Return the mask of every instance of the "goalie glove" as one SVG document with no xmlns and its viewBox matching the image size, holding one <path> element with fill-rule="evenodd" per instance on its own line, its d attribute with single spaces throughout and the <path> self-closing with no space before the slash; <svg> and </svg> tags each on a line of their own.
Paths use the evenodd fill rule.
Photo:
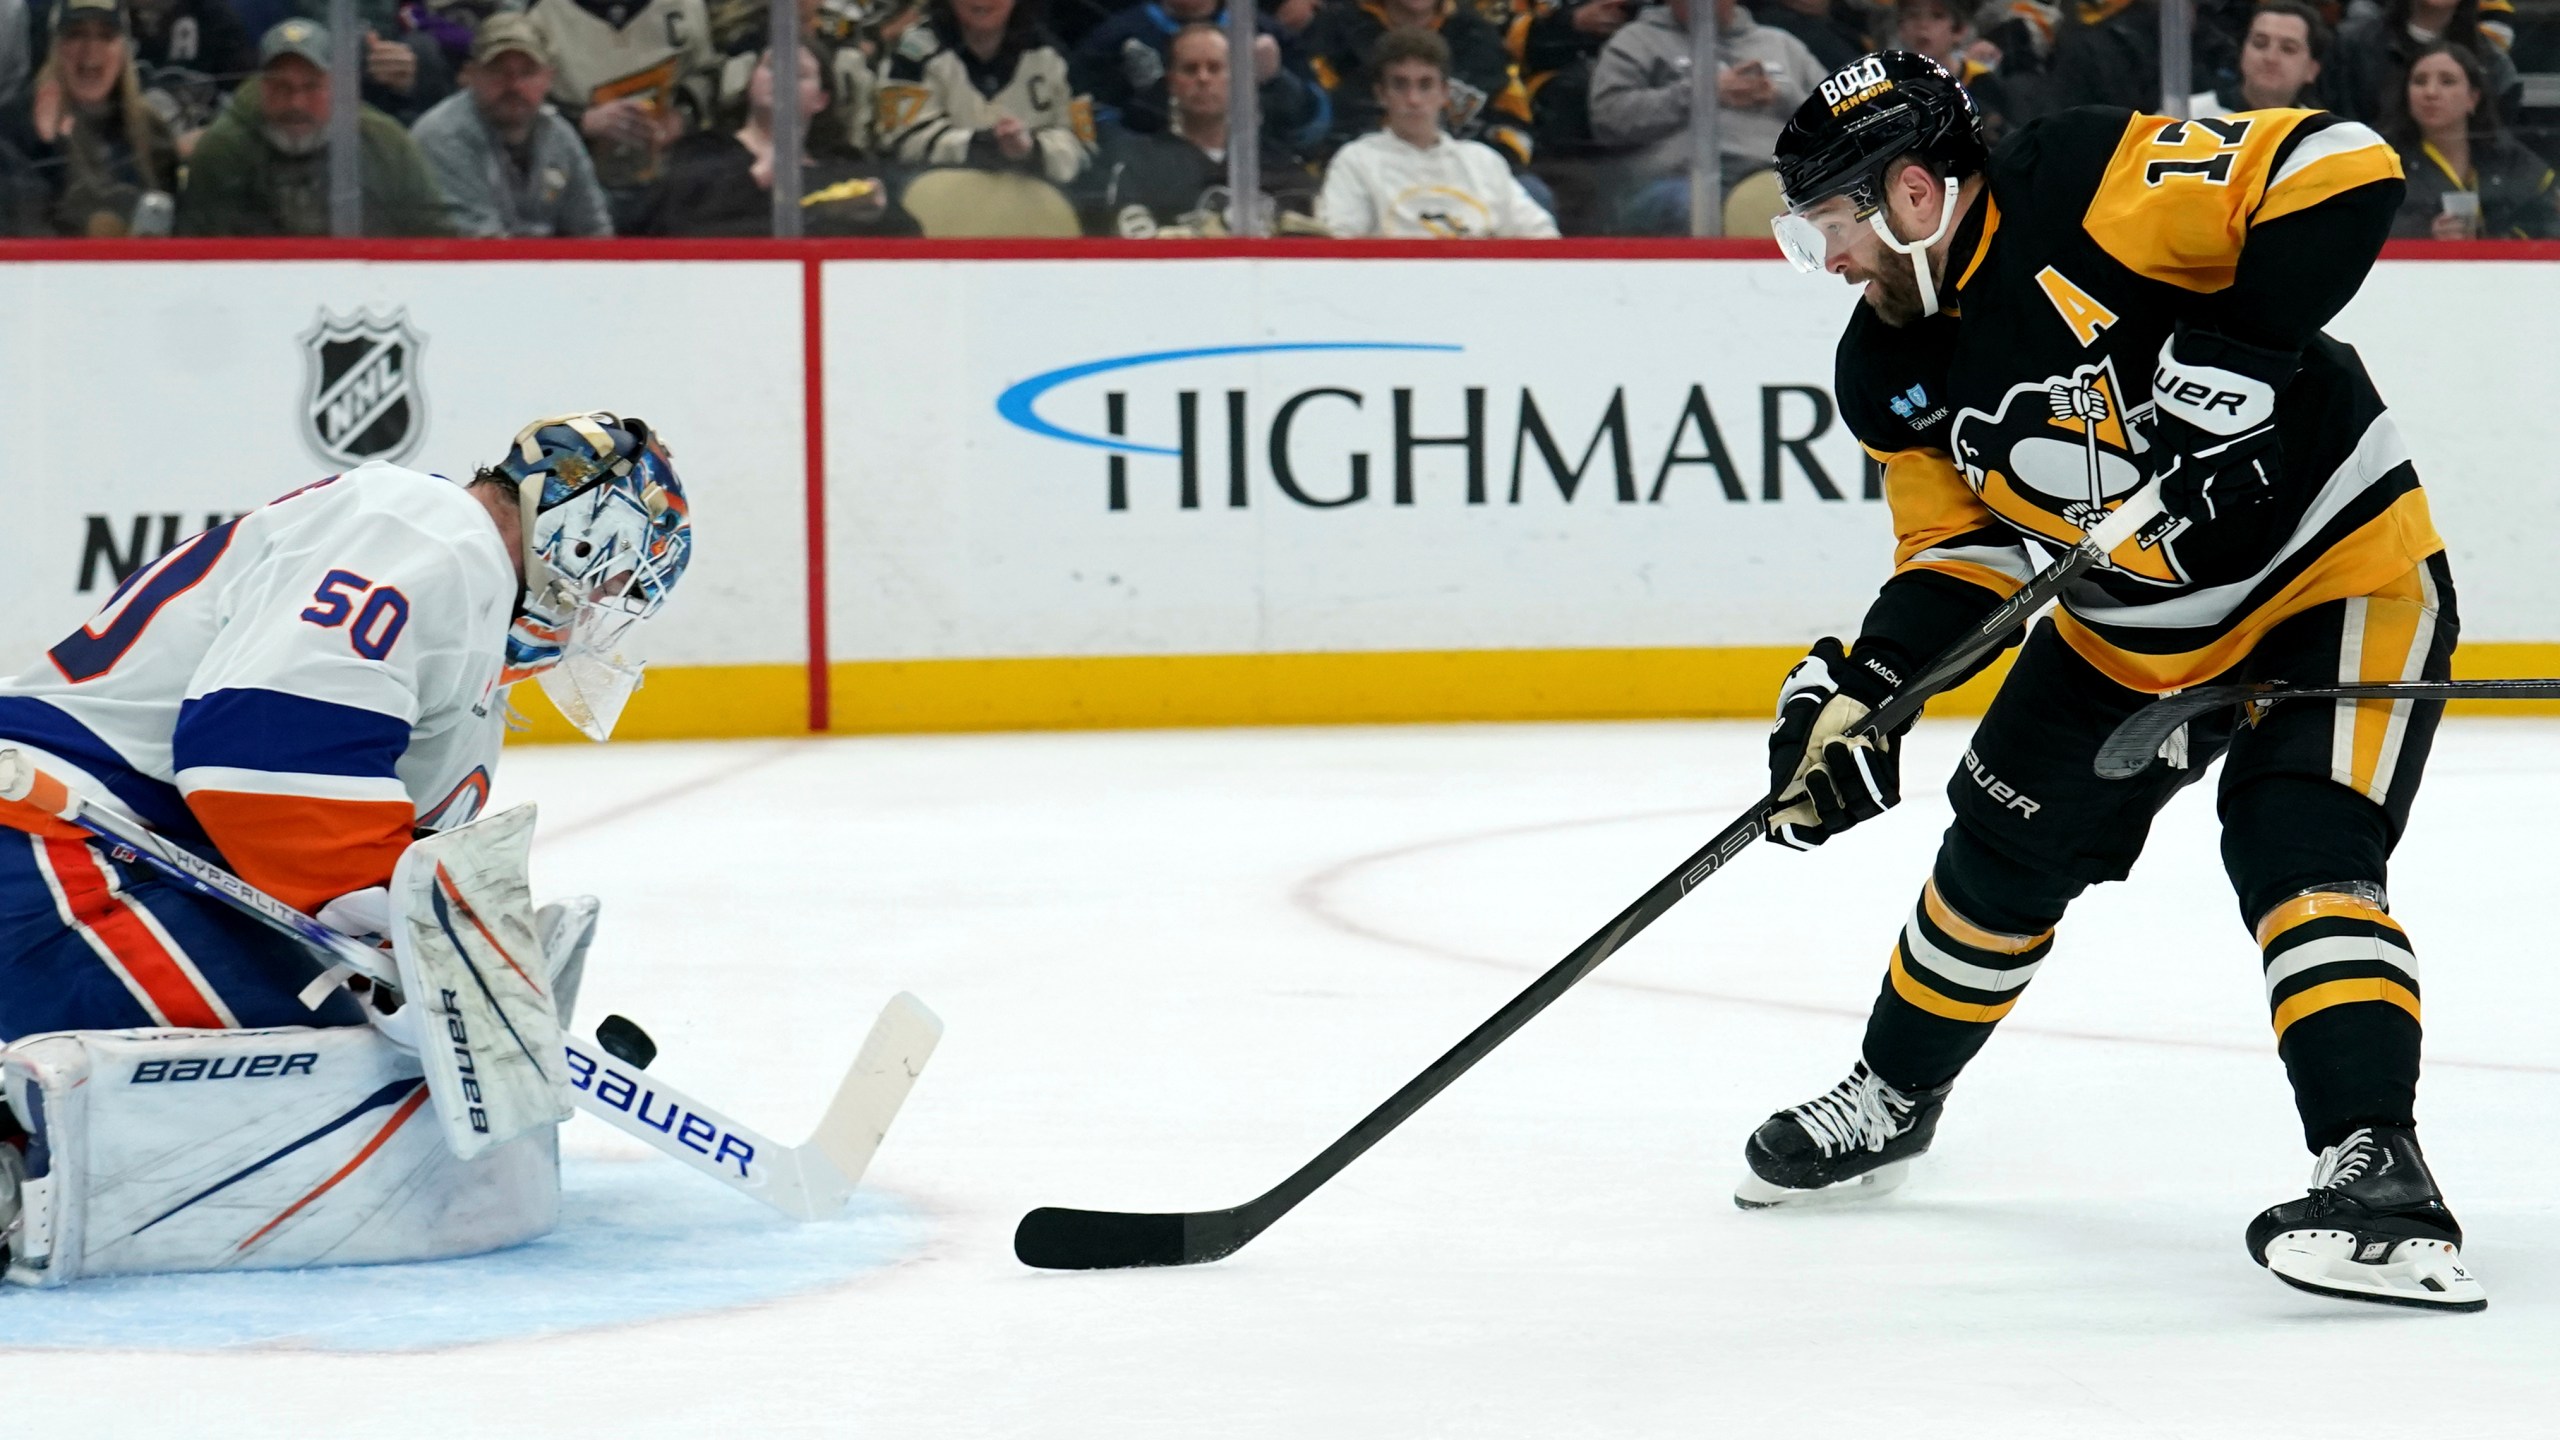
<svg viewBox="0 0 2560 1440">
<path fill-rule="evenodd" d="M 2272 413 L 2277 392 L 2291 379 L 2298 362 L 2293 354 L 2250 346 L 2213 333 L 2180 328 L 2163 346 L 2153 381 L 2155 472 L 2164 509 L 2198 524 L 2218 519 L 2226 511 L 2262 504 L 2272 497 L 2282 460 Z"/>
<path fill-rule="evenodd" d="M 1889 643 L 1870 641 L 1853 657 L 1836 638 L 1825 637 L 1790 671 L 1779 695 L 1777 718 L 1769 739 L 1772 793 L 1783 807 L 1772 818 L 1766 838 L 1792 848 L 1809 849 L 1900 802 L 1898 737 L 1908 726 L 1872 742 L 1847 734 L 1898 690 L 1911 667 L 1907 657 Z"/>
</svg>

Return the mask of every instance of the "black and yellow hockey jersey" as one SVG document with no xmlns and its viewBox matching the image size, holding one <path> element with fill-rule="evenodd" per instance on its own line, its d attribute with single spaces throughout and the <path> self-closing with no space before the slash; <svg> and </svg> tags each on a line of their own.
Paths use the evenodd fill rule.
<svg viewBox="0 0 2560 1440">
<path fill-rule="evenodd" d="M 2090 106 L 2031 123 L 1994 153 L 1980 194 L 1952 237 L 1946 313 L 1896 329 L 1861 305 L 1839 347 L 1837 387 L 1845 420 L 1879 462 L 1898 539 L 1896 565 L 1863 630 L 1925 660 L 2149 479 L 2160 460 L 2149 443 L 2153 376 L 2163 344 L 2180 324 L 2303 357 L 2275 410 L 2283 457 L 2276 498 L 2120 551 L 2065 593 L 2056 625 L 2073 648 L 2118 683 L 2153 693 L 2189 686 L 2230 668 L 2278 621 L 2317 604 L 2375 593 L 2442 548 L 2404 445 L 2355 352 L 2319 330 L 2353 296 L 2378 253 L 2404 189 L 2396 154 L 2372 129 L 2319 112 L 2286 109 L 2191 122 Z"/>
</svg>

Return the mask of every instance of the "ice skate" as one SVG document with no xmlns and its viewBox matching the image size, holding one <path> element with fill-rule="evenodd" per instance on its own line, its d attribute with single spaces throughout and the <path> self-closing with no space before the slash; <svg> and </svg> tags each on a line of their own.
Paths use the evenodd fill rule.
<svg viewBox="0 0 2560 1440">
<path fill-rule="evenodd" d="M 1773 1115 L 1746 1142 L 1745 1157 L 1749 1172 L 1735 1190 L 1735 1205 L 1747 1209 L 1874 1198 L 1900 1186 L 1913 1160 L 1928 1149 L 1950 1084 L 1912 1094 L 1899 1091 L 1876 1076 L 1862 1060 L 1842 1082 L 1821 1096 Z"/>
<path fill-rule="evenodd" d="M 2420 1308 L 2477 1312 L 2488 1304 L 2484 1289 L 2461 1262 L 2461 1227 L 2443 1203 L 2411 1128 L 2374 1127 L 2355 1131 L 2319 1157 L 2307 1196 L 2268 1208 L 2248 1226 L 2247 1241 L 2251 1256 L 2291 1286 L 2320 1295 Z"/>
</svg>

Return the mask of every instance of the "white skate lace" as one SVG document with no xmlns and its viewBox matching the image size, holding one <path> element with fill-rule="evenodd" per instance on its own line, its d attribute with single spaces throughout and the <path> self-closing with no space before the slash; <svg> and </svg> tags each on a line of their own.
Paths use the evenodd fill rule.
<svg viewBox="0 0 2560 1440">
<path fill-rule="evenodd" d="M 1858 1148 L 1880 1152 L 1900 1128 L 1913 1103 L 1861 1065 L 1831 1091 L 1791 1110 L 1795 1120 L 1828 1156 Z"/>
<path fill-rule="evenodd" d="M 2337 1145 L 2325 1148 L 2316 1164 L 2310 1187 L 2313 1191 L 2342 1188 L 2362 1178 L 2378 1157 L 2379 1150 L 2369 1129 L 2358 1129 Z"/>
</svg>

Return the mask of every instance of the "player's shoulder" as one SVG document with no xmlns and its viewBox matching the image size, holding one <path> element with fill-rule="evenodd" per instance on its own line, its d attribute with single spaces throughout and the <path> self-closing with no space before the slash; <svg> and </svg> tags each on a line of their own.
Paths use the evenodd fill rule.
<svg viewBox="0 0 2560 1440">
<path fill-rule="evenodd" d="M 2251 188 L 2232 184 L 2236 178 L 2267 175 L 2315 137 L 2327 136 L 2315 149 L 2344 149 L 2369 144 L 2387 149 L 2369 127 L 2322 110 L 2267 110 L 2188 120 L 2109 106 L 2080 106 L 2058 111 L 2024 125 L 1994 152 L 1988 172 L 2005 217 L 2024 218 L 2042 214 L 2079 214 L 2104 195 L 2132 205 L 2158 193 L 2165 177 L 2191 173 L 2237 193 Z"/>
<path fill-rule="evenodd" d="M 501 570 L 513 573 L 496 525 L 480 500 L 450 478 L 374 461 L 286 496 L 256 515 L 291 551 L 363 550 L 374 563 L 396 557 L 406 568 L 433 569 L 447 556 L 475 581 Z"/>
<path fill-rule="evenodd" d="M 1941 314 L 1898 327 L 1886 323 L 1862 302 L 1844 329 L 1836 354 L 1834 392 L 1843 421 L 1864 448 L 1886 454 L 1917 448 L 1944 449 L 1952 410 L 1946 402 L 1947 376 L 1955 342 L 1955 320 Z"/>
<path fill-rule="evenodd" d="M 2049 215 L 2074 215 L 2098 189 L 2138 113 L 2118 106 L 2076 106 L 2047 114 L 2017 128 L 1993 150 L 1986 169 L 1989 186 L 2006 223 Z"/>
</svg>

